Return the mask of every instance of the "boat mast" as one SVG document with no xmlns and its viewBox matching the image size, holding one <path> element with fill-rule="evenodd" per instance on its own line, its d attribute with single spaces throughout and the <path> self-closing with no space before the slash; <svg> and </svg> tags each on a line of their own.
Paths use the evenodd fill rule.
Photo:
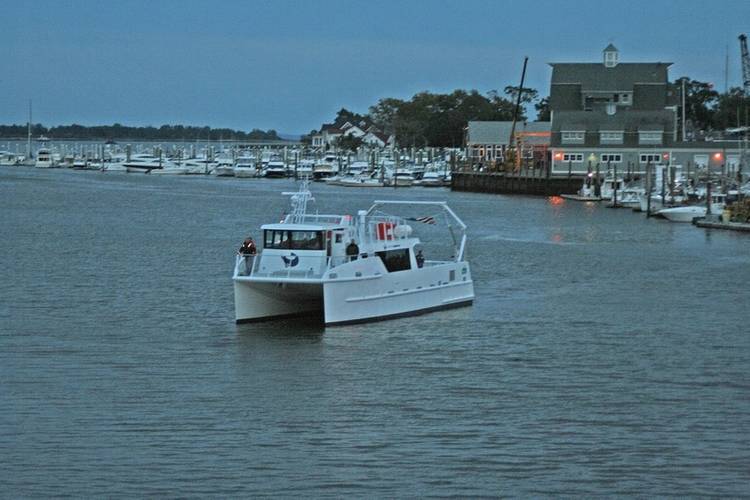
<svg viewBox="0 0 750 500">
<path fill-rule="evenodd" d="M 32 102 L 30 98 L 29 103 L 29 118 L 28 123 L 27 152 L 27 158 L 30 159 L 32 158 L 31 143 L 31 133 L 32 111 Z"/>
</svg>

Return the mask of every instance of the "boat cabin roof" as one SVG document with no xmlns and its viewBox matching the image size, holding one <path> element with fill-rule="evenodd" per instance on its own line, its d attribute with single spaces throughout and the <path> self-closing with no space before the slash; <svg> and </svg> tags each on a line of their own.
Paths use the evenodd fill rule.
<svg viewBox="0 0 750 500">
<path fill-rule="evenodd" d="M 297 231 L 324 231 L 338 229 L 345 229 L 341 224 L 327 224 L 323 223 L 311 224 L 299 224 L 277 223 L 275 224 L 266 224 L 261 226 L 261 230 L 274 230 Z"/>
</svg>

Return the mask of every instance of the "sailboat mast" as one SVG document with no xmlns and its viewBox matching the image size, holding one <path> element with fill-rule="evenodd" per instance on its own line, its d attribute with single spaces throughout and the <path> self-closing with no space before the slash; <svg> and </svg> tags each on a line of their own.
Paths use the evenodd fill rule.
<svg viewBox="0 0 750 500">
<path fill-rule="evenodd" d="M 32 111 L 32 102 L 33 101 L 29 100 L 29 114 L 27 140 L 27 155 L 26 155 L 28 159 L 31 159 L 32 155 L 31 146 L 31 133 Z"/>
</svg>

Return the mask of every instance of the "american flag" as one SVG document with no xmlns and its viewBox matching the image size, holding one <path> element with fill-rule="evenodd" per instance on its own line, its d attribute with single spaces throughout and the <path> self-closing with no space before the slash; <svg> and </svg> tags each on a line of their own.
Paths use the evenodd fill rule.
<svg viewBox="0 0 750 500">
<path fill-rule="evenodd" d="M 425 217 L 409 218 L 407 219 L 409 220 L 419 222 L 427 224 L 436 224 L 436 222 L 434 218 L 430 216 L 423 216 Z"/>
</svg>

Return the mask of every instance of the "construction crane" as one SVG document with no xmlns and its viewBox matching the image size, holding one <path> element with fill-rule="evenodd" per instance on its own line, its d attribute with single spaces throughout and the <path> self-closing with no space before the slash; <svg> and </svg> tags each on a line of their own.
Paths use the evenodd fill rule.
<svg viewBox="0 0 750 500">
<path fill-rule="evenodd" d="M 747 40 L 747 36 L 744 34 L 740 34 L 739 37 L 741 53 L 743 84 L 744 93 L 746 97 L 750 97 L 750 56 L 748 52 Z"/>
</svg>

